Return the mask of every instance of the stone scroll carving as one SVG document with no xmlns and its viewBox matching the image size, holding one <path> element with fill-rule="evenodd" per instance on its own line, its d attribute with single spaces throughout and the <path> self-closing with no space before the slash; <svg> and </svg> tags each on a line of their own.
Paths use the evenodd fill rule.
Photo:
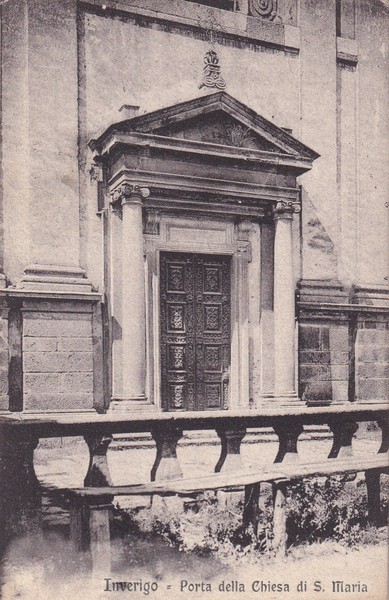
<svg viewBox="0 0 389 600">
<path fill-rule="evenodd" d="M 215 88 L 223 91 L 226 87 L 226 83 L 224 79 L 221 74 L 221 68 L 219 64 L 219 58 L 215 50 L 211 49 L 205 53 L 204 62 L 203 74 L 203 78 L 199 86 L 200 90 L 202 87 Z"/>
<path fill-rule="evenodd" d="M 249 15 L 255 17 L 270 20 L 274 20 L 278 17 L 277 12 L 277 0 L 249 0 Z"/>
</svg>

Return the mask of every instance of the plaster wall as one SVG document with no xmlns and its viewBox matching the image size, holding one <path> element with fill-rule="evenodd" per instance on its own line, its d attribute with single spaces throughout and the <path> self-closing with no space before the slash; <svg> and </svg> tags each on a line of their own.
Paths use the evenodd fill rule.
<svg viewBox="0 0 389 600">
<path fill-rule="evenodd" d="M 5 271 L 12 284 L 18 279 L 27 264 L 78 266 L 79 228 L 77 144 L 77 52 L 75 22 L 76 3 L 72 0 L 46 2 L 38 0 L 31 2 L 19 0 L 3 6 L 3 20 L 7 23 L 3 30 L 3 147 L 5 246 Z"/>
<path fill-rule="evenodd" d="M 124 104 L 139 105 L 141 113 L 207 93 L 198 87 L 202 75 L 203 57 L 210 44 L 208 31 L 200 36 L 184 29 L 147 27 L 134 17 L 81 13 L 77 24 L 75 0 L 43 2 L 16 0 L 3 6 L 3 20 L 8 24 L 3 29 L 3 139 L 5 270 L 9 281 L 16 283 L 28 263 L 76 266 L 82 264 L 95 286 L 102 286 L 101 221 L 96 215 L 96 186 L 90 183 L 88 172 L 92 157 L 86 149 L 87 141 L 121 118 L 120 107 Z M 292 129 L 294 134 L 321 154 L 312 171 L 301 178 L 303 189 L 303 263 L 301 275 L 305 278 L 339 277 L 346 283 L 368 280 L 374 283 L 384 283 L 388 244 L 386 196 L 388 184 L 382 174 L 387 158 L 388 125 L 385 110 L 387 80 L 385 35 L 387 10 L 378 0 L 360 3 L 356 18 L 356 39 L 359 51 L 359 62 L 356 72 L 336 69 L 335 0 L 303 0 L 292 22 L 300 27 L 300 53 L 249 45 L 237 47 L 216 37 L 215 42 L 228 92 L 277 124 Z M 353 236 L 358 225 L 358 240 Z M 301 274 L 296 263 L 296 278 Z M 335 117 L 339 107 L 341 118 Z"/>
<path fill-rule="evenodd" d="M 389 116 L 387 105 L 389 82 L 388 53 L 388 29 L 389 9 L 377 0 L 363 0 L 359 5 L 356 32 L 359 49 L 358 78 L 358 98 L 359 112 L 358 135 L 359 140 L 358 173 L 358 206 L 357 210 L 358 228 L 358 281 L 362 283 L 373 283 L 388 286 L 389 244 L 389 212 L 388 208 L 389 180 L 386 174 L 389 161 Z"/>
</svg>

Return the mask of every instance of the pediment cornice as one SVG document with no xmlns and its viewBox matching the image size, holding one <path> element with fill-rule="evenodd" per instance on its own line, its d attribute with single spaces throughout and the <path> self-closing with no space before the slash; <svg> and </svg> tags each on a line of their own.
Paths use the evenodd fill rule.
<svg viewBox="0 0 389 600">
<path fill-rule="evenodd" d="M 218 92 L 125 120 L 110 125 L 104 133 L 90 142 L 90 148 L 102 155 L 108 155 L 119 144 L 137 144 L 141 141 L 155 147 L 164 147 L 181 151 L 214 153 L 218 155 L 241 157 L 246 160 L 248 156 L 253 160 L 283 163 L 290 161 L 297 167 L 304 171 L 309 169 L 312 163 L 319 155 L 288 132 L 277 126 L 225 92 Z"/>
</svg>

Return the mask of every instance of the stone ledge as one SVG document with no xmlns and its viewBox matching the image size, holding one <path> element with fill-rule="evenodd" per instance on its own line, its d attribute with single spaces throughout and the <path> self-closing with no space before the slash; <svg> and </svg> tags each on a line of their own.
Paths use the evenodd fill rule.
<svg viewBox="0 0 389 600">
<path fill-rule="evenodd" d="M 17 298 L 21 300 L 51 300 L 55 301 L 68 300 L 86 301 L 91 302 L 100 302 L 103 296 L 99 293 L 90 291 L 86 293 L 82 291 L 64 291 L 45 289 L 35 290 L 13 287 L 9 287 L 0 289 L 0 297 Z"/>
<path fill-rule="evenodd" d="M 86 278 L 86 274 L 84 270 L 78 267 L 43 265 L 34 264 L 26 267 L 20 283 L 20 288 L 24 289 L 39 290 L 47 290 L 70 292 L 74 291 L 87 293 L 92 291 L 92 283 Z"/>
<path fill-rule="evenodd" d="M 337 47 L 337 61 L 342 63 L 346 63 L 355 66 L 358 62 L 358 45 L 356 40 L 342 37 L 337 37 L 336 45 Z"/>
<path fill-rule="evenodd" d="M 185 0 L 131 0 L 131 3 L 127 0 L 106 0 L 103 8 L 100 0 L 86 0 L 79 4 L 86 10 L 91 10 L 103 16 L 108 16 L 113 13 L 120 13 L 132 16 L 139 16 L 163 23 L 168 22 L 170 27 L 176 25 L 179 30 L 184 26 L 191 27 L 202 32 L 203 36 L 208 33 L 210 29 L 214 30 L 218 38 L 231 38 L 240 39 L 246 44 L 256 42 L 260 45 L 270 45 L 281 49 L 298 51 L 300 47 L 300 41 L 299 28 L 289 24 L 285 24 L 255 18 L 239 12 L 232 12 L 199 4 L 189 3 Z"/>
<path fill-rule="evenodd" d="M 368 305 L 372 307 L 380 306 L 385 307 L 389 309 L 389 286 L 378 285 L 374 284 L 359 284 L 354 287 L 354 292 L 352 300 L 354 304 L 362 305 Z"/>
<path fill-rule="evenodd" d="M 345 291 L 341 283 L 337 280 L 307 280 L 300 280 L 297 284 L 297 301 L 302 302 L 333 303 L 341 304 L 347 302 L 349 295 L 347 291 Z"/>
</svg>

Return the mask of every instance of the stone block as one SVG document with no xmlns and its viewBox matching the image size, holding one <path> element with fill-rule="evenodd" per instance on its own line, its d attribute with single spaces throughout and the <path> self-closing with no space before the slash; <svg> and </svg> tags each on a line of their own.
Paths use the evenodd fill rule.
<svg viewBox="0 0 389 600">
<path fill-rule="evenodd" d="M 24 352 L 23 356 L 24 372 L 31 372 L 45 373 L 56 372 L 62 372 L 93 371 L 93 357 L 92 352 L 57 352 L 53 353 L 47 352 Z"/>
<path fill-rule="evenodd" d="M 65 392 L 73 391 L 86 392 L 93 392 L 93 372 L 81 373 L 74 372 L 72 373 L 64 373 L 62 376 L 62 390 Z"/>
<path fill-rule="evenodd" d="M 357 333 L 356 342 L 357 346 L 358 345 L 389 346 L 389 332 L 385 330 L 369 329 L 359 329 Z"/>
<path fill-rule="evenodd" d="M 332 392 L 331 381 L 318 381 L 314 382 L 309 382 L 301 385 L 300 390 L 300 394 L 303 401 L 311 405 L 327 405 L 331 403 L 332 399 Z"/>
<path fill-rule="evenodd" d="M 377 362 L 380 363 L 384 363 L 389 361 L 389 346 L 379 347 L 365 346 L 367 347 L 359 346 L 357 348 L 356 354 L 358 362 L 367 363 L 373 363 Z"/>
<path fill-rule="evenodd" d="M 335 365 L 344 364 L 348 364 L 349 362 L 349 352 L 347 351 L 341 352 L 335 351 L 331 351 L 330 354 L 330 360 L 331 364 Z"/>
<path fill-rule="evenodd" d="M 331 365 L 331 377 L 333 381 L 348 381 L 349 375 L 349 369 L 348 365 Z"/>
<path fill-rule="evenodd" d="M 312 326 L 300 325 L 299 330 L 299 346 L 300 350 L 320 350 L 320 328 L 316 326 Z"/>
<path fill-rule="evenodd" d="M 31 394 L 52 393 L 56 392 L 61 391 L 62 387 L 62 373 L 49 373 L 24 373 L 24 392 L 27 394 Z"/>
<path fill-rule="evenodd" d="M 301 351 L 299 355 L 300 364 L 308 365 L 313 364 L 330 364 L 330 353 L 327 351 Z"/>
<path fill-rule="evenodd" d="M 330 366 L 322 365 L 306 365 L 300 367 L 300 377 L 301 381 L 325 381 L 331 379 L 331 371 Z"/>
<path fill-rule="evenodd" d="M 357 379 L 356 386 L 356 400 L 361 401 L 368 401 L 387 402 L 389 395 L 389 379 L 382 378 L 378 379 L 368 378 L 370 379 Z"/>
<path fill-rule="evenodd" d="M 39 318 L 34 319 L 26 318 L 24 321 L 23 330 L 25 336 L 44 337 L 77 337 L 91 337 L 92 331 L 90 318 L 74 318 L 73 314 L 71 319 L 67 314 L 65 318 L 57 318 L 53 319 Z"/>
<path fill-rule="evenodd" d="M 60 338 L 58 341 L 58 351 L 65 352 L 73 352 L 71 351 L 79 352 L 92 351 L 92 339 L 88 337 L 70 337 L 68 338 Z"/>
<path fill-rule="evenodd" d="M 93 395 L 86 393 L 59 393 L 54 391 L 49 394 L 24 394 L 24 410 L 29 411 L 50 411 L 83 410 L 91 409 L 93 406 Z"/>
<path fill-rule="evenodd" d="M 343 403 L 348 402 L 348 381 L 334 380 L 332 382 L 332 399 L 333 403 Z"/>
<path fill-rule="evenodd" d="M 52 338 L 48 337 L 40 338 L 42 337 L 25 337 L 23 341 L 23 350 L 26 351 L 51 352 L 55 352 L 57 349 L 57 339 L 53 337 Z"/>
<path fill-rule="evenodd" d="M 8 378 L 8 371 L 9 370 L 5 369 L 0 371 L 0 396 L 8 396 L 8 389 L 9 385 Z"/>
<path fill-rule="evenodd" d="M 335 325 L 330 327 L 329 332 L 329 340 L 330 350 L 333 352 L 347 352 L 349 344 L 349 336 L 348 325 L 341 326 L 339 325 Z"/>
<path fill-rule="evenodd" d="M 367 364 L 361 363 L 357 365 L 356 371 L 356 375 L 361 378 L 367 379 L 374 378 L 389 378 L 389 364 L 384 363 L 380 363 L 368 363 Z"/>
<path fill-rule="evenodd" d="M 9 400 L 8 396 L 2 395 L 0 393 L 0 411 L 5 411 L 9 410 Z"/>
</svg>

